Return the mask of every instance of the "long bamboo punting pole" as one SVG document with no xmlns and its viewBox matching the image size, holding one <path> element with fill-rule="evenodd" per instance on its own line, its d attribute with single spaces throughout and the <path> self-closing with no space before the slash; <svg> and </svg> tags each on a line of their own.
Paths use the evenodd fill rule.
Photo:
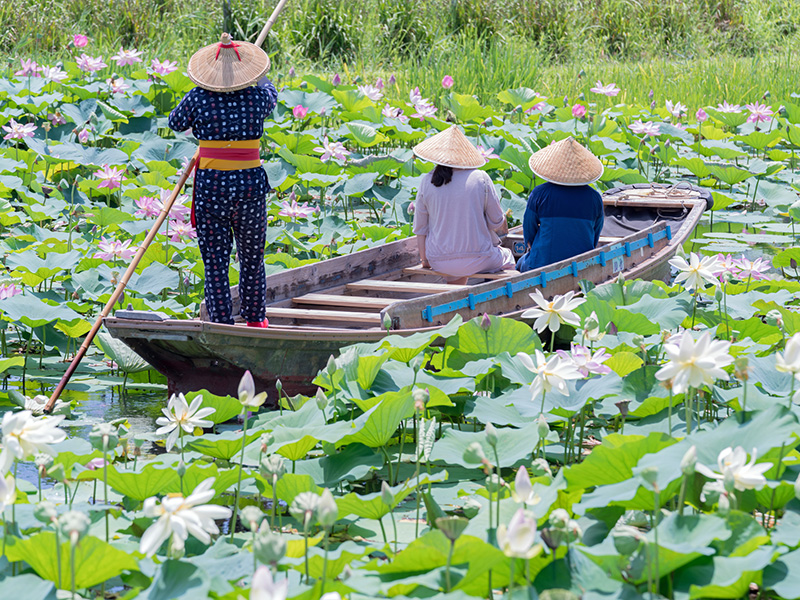
<svg viewBox="0 0 800 600">
<path fill-rule="evenodd" d="M 139 248 L 131 263 L 92 327 L 65 373 L 46 404 L 43 411 L 49 414 L 74 373 L 102 325 L 104 320 L 122 295 L 126 286 L 146 251 L 158 232 L 191 173 L 198 159 L 197 151 L 190 161 L 144 241 Z M 258 37 L 255 45 L 261 46 L 288 0 L 280 0 Z"/>
</svg>

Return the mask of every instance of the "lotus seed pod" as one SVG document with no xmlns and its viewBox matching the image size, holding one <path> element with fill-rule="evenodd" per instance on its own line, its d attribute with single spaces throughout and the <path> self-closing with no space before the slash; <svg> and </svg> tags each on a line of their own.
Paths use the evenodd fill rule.
<svg viewBox="0 0 800 600">
<path fill-rule="evenodd" d="M 334 525 L 338 518 L 338 507 L 334 498 L 330 490 L 326 488 L 321 495 L 317 509 L 317 518 L 320 526 L 326 529 L 328 529 Z"/>
<path fill-rule="evenodd" d="M 381 499 L 383 503 L 387 506 L 391 507 L 394 502 L 394 496 L 392 491 L 390 487 L 386 481 L 382 481 L 381 486 Z"/>
<path fill-rule="evenodd" d="M 486 440 L 494 449 L 497 445 L 497 431 L 492 423 L 487 423 L 485 429 Z"/>
<path fill-rule="evenodd" d="M 719 304 L 724 298 L 724 294 L 722 290 L 723 289 L 717 288 L 715 292 L 715 299 Z"/>
<path fill-rule="evenodd" d="M 109 423 L 100 423 L 94 425 L 89 435 L 89 440 L 93 448 L 105 453 L 112 448 L 116 447 L 119 440 L 117 429 Z"/>
<path fill-rule="evenodd" d="M 479 442 L 473 442 L 463 451 L 463 459 L 466 464 L 480 464 L 484 462 L 486 458 L 483 448 Z"/>
<path fill-rule="evenodd" d="M 262 453 L 266 453 L 268 448 L 274 441 L 274 436 L 270 431 L 265 433 L 261 434 L 260 438 L 261 450 Z"/>
<path fill-rule="evenodd" d="M 568 538 L 570 543 L 575 541 L 581 538 L 583 533 L 581 528 L 576 520 L 570 519 L 566 527 Z"/>
<path fill-rule="evenodd" d="M 34 456 L 34 462 L 41 476 L 46 476 L 48 468 L 52 465 L 54 461 L 53 457 L 47 454 L 43 453 L 39 453 Z"/>
<path fill-rule="evenodd" d="M 766 322 L 770 325 L 776 326 L 782 329 L 784 324 L 783 320 L 782 315 L 779 310 L 772 310 L 767 313 L 766 318 Z"/>
<path fill-rule="evenodd" d="M 690 477 L 695 474 L 697 461 L 697 449 L 695 445 L 692 445 L 682 458 L 680 466 L 684 476 Z"/>
<path fill-rule="evenodd" d="M 77 544 L 80 540 L 88 531 L 91 523 L 88 517 L 83 513 L 76 511 L 70 511 L 61 515 L 58 519 L 58 526 L 62 533 L 70 542 L 73 545 Z"/>
<path fill-rule="evenodd" d="M 415 408 L 420 411 L 424 410 L 430 398 L 430 394 L 428 388 L 416 388 L 412 393 L 413 401 L 414 399 Z"/>
<path fill-rule="evenodd" d="M 269 527 L 266 521 L 264 521 L 256 536 L 254 544 L 254 552 L 258 561 L 266 565 L 270 565 L 278 563 L 285 556 L 287 549 L 287 542 L 284 537 L 273 533 Z"/>
<path fill-rule="evenodd" d="M 549 520 L 551 527 L 559 529 L 564 529 L 569 521 L 570 519 L 569 513 L 563 508 L 557 508 L 550 514 Z"/>
<path fill-rule="evenodd" d="M 240 515 L 242 520 L 249 528 L 253 533 L 257 530 L 262 519 L 265 516 L 259 507 L 252 505 L 248 505 L 241 509 Z"/>
<path fill-rule="evenodd" d="M 284 475 L 286 471 L 284 459 L 278 455 L 272 455 L 261 460 L 260 465 L 260 474 L 271 483 L 273 484 Z"/>
<path fill-rule="evenodd" d="M 629 400 L 621 400 L 623 401 L 616 402 L 615 405 L 620 412 L 620 414 L 623 418 L 627 417 L 629 410 L 628 410 L 630 402 Z"/>
<path fill-rule="evenodd" d="M 436 526 L 451 542 L 455 542 L 460 536 L 469 523 L 469 520 L 463 517 L 455 516 L 449 516 L 447 517 L 441 517 L 436 519 Z"/>
<path fill-rule="evenodd" d="M 44 500 L 36 505 L 34 509 L 34 517 L 39 521 L 43 523 L 51 523 L 57 521 L 58 515 L 56 505 L 50 501 Z"/>
<path fill-rule="evenodd" d="M 465 516 L 470 519 L 474 518 L 480 511 L 482 507 L 481 503 L 471 497 L 465 501 L 462 510 Z"/>
</svg>

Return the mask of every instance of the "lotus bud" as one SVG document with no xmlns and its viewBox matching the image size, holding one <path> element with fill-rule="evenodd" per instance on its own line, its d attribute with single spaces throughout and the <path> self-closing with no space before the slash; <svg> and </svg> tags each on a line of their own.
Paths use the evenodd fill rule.
<svg viewBox="0 0 800 600">
<path fill-rule="evenodd" d="M 517 105 L 513 110 L 513 114 L 514 112 L 515 114 L 523 112 L 522 106 L 521 105 Z"/>
<path fill-rule="evenodd" d="M 610 321 L 608 327 L 608 333 L 611 335 L 617 335 L 618 331 L 618 329 L 616 325 L 613 321 Z"/>
<path fill-rule="evenodd" d="M 648 94 L 648 98 L 652 101 L 654 97 L 654 90 L 652 89 L 651 88 Z"/>
<path fill-rule="evenodd" d="M 484 313 L 481 318 L 479 324 L 482 330 L 487 331 L 491 328 L 492 322 L 490 316 L 486 313 Z"/>
<path fill-rule="evenodd" d="M 293 66 L 289 69 L 287 76 L 290 78 L 292 78 L 296 76 L 296 72 Z"/>
<path fill-rule="evenodd" d="M 513 497 L 518 502 L 526 502 L 532 495 L 533 489 L 531 481 L 526 468 L 524 466 L 520 466 L 516 473 Z"/>
<path fill-rule="evenodd" d="M 770 98 L 771 94 L 769 90 L 766 90 L 762 96 L 762 99 L 765 100 L 769 98 Z"/>
<path fill-rule="evenodd" d="M 579 100 L 583 102 L 587 101 L 586 100 L 586 97 L 584 93 L 580 93 L 578 97 Z"/>
<path fill-rule="evenodd" d="M 568 539 L 570 543 L 575 541 L 581 538 L 583 533 L 582 530 L 577 521 L 570 519 L 566 526 L 566 530 L 568 535 Z"/>
<path fill-rule="evenodd" d="M 186 463 L 182 460 L 180 460 L 177 467 L 176 471 L 179 477 L 182 478 L 185 476 L 187 469 Z"/>
<path fill-rule="evenodd" d="M 537 420 L 537 430 L 540 440 L 544 440 L 550 432 L 550 429 L 547 420 L 544 415 L 540 413 Z"/>
<path fill-rule="evenodd" d="M 488 127 L 493 126 L 493 119 L 490 117 L 484 121 L 482 125 L 485 127 Z"/>
<path fill-rule="evenodd" d="M 361 83 L 362 79 L 363 78 L 359 75 L 356 75 L 353 79 L 352 81 L 357 84 L 357 83 Z"/>
<path fill-rule="evenodd" d="M 543 458 L 538 458 L 533 461 L 531 467 L 531 471 L 534 477 L 544 476 L 545 475 L 552 478 L 552 471 L 547 461 Z"/>
<path fill-rule="evenodd" d="M 469 520 L 463 517 L 455 516 L 437 518 L 435 522 L 438 529 L 453 543 L 459 538 L 469 523 Z"/>
<path fill-rule="evenodd" d="M 563 531 L 557 530 L 550 528 L 545 528 L 541 530 L 541 536 L 543 540 L 549 549 L 554 550 L 559 546 L 563 538 Z"/>
<path fill-rule="evenodd" d="M 551 514 L 549 518 L 549 522 L 552 527 L 558 529 L 565 529 L 570 519 L 569 513 L 565 509 L 561 508 L 556 508 Z"/>
<path fill-rule="evenodd" d="M 337 86 L 341 84 L 341 78 L 340 76 L 337 72 L 333 77 L 331 81 L 331 83 L 335 86 Z"/>
<path fill-rule="evenodd" d="M 563 99 L 563 103 L 564 107 L 570 106 L 569 105 L 569 100 L 568 96 L 565 96 Z"/>
<path fill-rule="evenodd" d="M 388 313 L 384 314 L 382 322 L 383 327 L 387 332 L 391 330 L 392 328 L 392 319 L 389 315 Z"/>
<path fill-rule="evenodd" d="M 261 460 L 260 465 L 260 474 L 273 485 L 286 473 L 284 459 L 278 455 L 272 455 Z"/>
<path fill-rule="evenodd" d="M 645 344 L 644 338 L 641 334 L 638 334 L 634 335 L 632 340 L 635 347 L 642 348 Z"/>
<path fill-rule="evenodd" d="M 499 492 L 503 487 L 506 483 L 495 473 L 493 473 L 487 477 L 485 481 L 485 485 L 488 491 L 493 494 Z"/>
<path fill-rule="evenodd" d="M 695 474 L 697 461 L 697 449 L 695 445 L 692 445 L 683 456 L 680 465 L 681 470 L 684 476 L 689 477 Z"/>
<path fill-rule="evenodd" d="M 336 522 L 338 518 L 338 507 L 334 498 L 330 490 L 325 488 L 321 496 L 317 510 L 317 518 L 320 526 L 326 529 L 330 529 Z"/>
<path fill-rule="evenodd" d="M 284 537 L 273 533 L 266 522 L 263 522 L 254 542 L 254 553 L 258 561 L 266 565 L 273 565 L 278 563 L 285 556 L 287 549 L 287 542 Z"/>
<path fill-rule="evenodd" d="M 58 519 L 58 526 L 62 533 L 70 542 L 74 547 L 80 540 L 88 531 L 91 523 L 88 517 L 83 513 L 76 511 L 70 511 L 61 515 Z"/>
<path fill-rule="evenodd" d="M 410 202 L 407 208 L 407 211 L 409 215 L 413 215 L 415 212 L 415 202 L 413 201 L 411 202 Z"/>
<path fill-rule="evenodd" d="M 579 79 L 586 77 L 586 72 L 582 69 L 581 69 L 578 74 L 577 77 Z"/>
<path fill-rule="evenodd" d="M 770 325 L 776 326 L 783 329 L 784 324 L 783 320 L 782 315 L 779 310 L 770 310 L 766 315 L 766 322 Z"/>
<path fill-rule="evenodd" d="M 718 501 L 718 513 L 722 516 L 727 515 L 730 511 L 730 502 L 727 494 L 720 494 Z"/>
<path fill-rule="evenodd" d="M 652 149 L 652 153 L 655 154 L 659 153 L 661 150 L 661 148 L 659 144 L 656 144 Z"/>
<path fill-rule="evenodd" d="M 55 503 L 45 500 L 36 505 L 34 509 L 34 517 L 39 521 L 46 524 L 57 522 L 58 514 Z"/>
<path fill-rule="evenodd" d="M 615 403 L 615 406 L 619 409 L 620 413 L 623 418 L 627 417 L 628 413 L 628 408 L 631 400 L 622 400 Z"/>
<path fill-rule="evenodd" d="M 282 391 L 282 383 L 280 379 L 277 379 L 275 384 L 278 394 L 280 395 Z"/>
<path fill-rule="evenodd" d="M 423 360 L 421 355 L 417 355 L 411 362 L 411 366 L 414 372 L 418 373 L 422 366 Z"/>
<path fill-rule="evenodd" d="M 666 140 L 664 143 L 664 144 L 665 149 L 669 149 L 667 148 L 671 147 L 671 142 L 670 140 Z"/>
<path fill-rule="evenodd" d="M 396 83 L 396 78 L 394 74 L 391 74 L 388 80 L 388 85 L 390 86 L 394 86 Z"/>
<path fill-rule="evenodd" d="M 738 356 L 734 361 L 734 372 L 737 378 L 743 381 L 747 381 L 749 378 L 749 358 L 746 356 Z"/>
<path fill-rule="evenodd" d="M 654 489 L 658 488 L 657 487 L 658 473 L 658 468 L 654 466 L 651 466 L 640 469 L 638 472 L 639 477 L 649 486 Z"/>
<path fill-rule="evenodd" d="M 656 107 L 656 102 L 654 101 L 652 101 L 650 105 L 650 110 L 653 111 Z"/>
<path fill-rule="evenodd" d="M 494 448 L 496 448 L 497 442 L 497 431 L 492 423 L 487 423 L 485 428 L 485 432 L 487 443 Z"/>
<path fill-rule="evenodd" d="M 724 294 L 721 288 L 717 288 L 715 291 L 715 300 L 719 303 L 721 303 L 724 298 Z"/>
<path fill-rule="evenodd" d="M 319 506 L 320 496 L 313 492 L 302 492 L 294 498 L 289 508 L 291 515 L 301 522 L 305 531 L 315 520 Z"/>
<path fill-rule="evenodd" d="M 318 388 L 315 396 L 315 400 L 318 407 L 323 412 L 328 405 L 328 399 L 324 393 L 321 388 Z"/>
<path fill-rule="evenodd" d="M 463 457 L 464 462 L 468 464 L 482 464 L 487 459 L 480 443 L 476 442 L 473 442 L 464 450 Z"/>
<path fill-rule="evenodd" d="M 427 388 L 416 388 L 412 393 L 416 410 L 421 411 L 425 410 L 425 408 L 430 398 L 430 394 Z"/>
<path fill-rule="evenodd" d="M 328 361 L 327 360 L 326 370 L 328 375 L 331 376 L 335 373 L 337 369 L 335 359 L 333 355 L 330 355 Z"/>
<path fill-rule="evenodd" d="M 242 521 L 248 526 L 251 532 L 255 532 L 258 528 L 264 516 L 263 512 L 257 506 L 249 505 L 241 509 L 240 513 Z"/>
<path fill-rule="evenodd" d="M 392 507 L 394 503 L 394 496 L 392 491 L 389 485 L 384 481 L 382 481 L 381 486 L 381 499 L 383 503 L 387 506 Z"/>
<path fill-rule="evenodd" d="M 89 435 L 89 440 L 93 448 L 105 453 L 110 449 L 116 447 L 119 440 L 117 429 L 109 423 L 100 423 L 94 425 Z"/>
<path fill-rule="evenodd" d="M 462 508 L 464 514 L 467 518 L 471 519 L 475 517 L 480 511 L 482 507 L 481 503 L 474 499 L 470 497 L 465 502 Z"/>
<path fill-rule="evenodd" d="M 260 435 L 260 446 L 261 444 L 260 450 L 262 454 L 267 452 L 268 447 L 274 442 L 274 437 L 271 432 L 267 432 Z"/>
</svg>

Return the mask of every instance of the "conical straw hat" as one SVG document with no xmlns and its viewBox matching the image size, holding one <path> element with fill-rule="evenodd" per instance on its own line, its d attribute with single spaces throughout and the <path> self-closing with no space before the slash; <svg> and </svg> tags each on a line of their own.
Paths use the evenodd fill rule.
<svg viewBox="0 0 800 600">
<path fill-rule="evenodd" d="M 439 165 L 457 168 L 472 169 L 481 167 L 487 162 L 479 152 L 455 124 L 447 129 L 425 140 L 414 147 L 413 151 L 419 158 Z"/>
<path fill-rule="evenodd" d="M 603 166 L 600 160 L 572 137 L 556 142 L 536 152 L 529 158 L 529 166 L 536 175 L 545 180 L 559 185 L 572 186 L 586 185 L 599 179 L 603 172 Z"/>
<path fill-rule="evenodd" d="M 233 41 L 227 33 L 223 33 L 219 43 L 209 45 L 196 52 L 189 60 L 188 71 L 189 78 L 200 87 L 214 92 L 230 92 L 243 89 L 255 83 L 269 70 L 270 61 L 266 53 L 259 47 L 252 43 L 241 41 Z"/>
</svg>

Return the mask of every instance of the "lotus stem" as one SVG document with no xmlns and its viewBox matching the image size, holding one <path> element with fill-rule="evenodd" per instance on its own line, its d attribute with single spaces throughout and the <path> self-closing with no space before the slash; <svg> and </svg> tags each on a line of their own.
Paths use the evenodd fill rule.
<svg viewBox="0 0 800 600">
<path fill-rule="evenodd" d="M 510 576 L 508 588 L 508 596 L 509 600 L 513 600 L 513 590 L 515 573 L 515 569 L 516 559 L 512 557 L 510 568 Z"/>
<path fill-rule="evenodd" d="M 304 520 L 304 564 L 306 583 L 310 581 L 308 561 L 308 523 L 309 519 L 307 516 Z"/>
<path fill-rule="evenodd" d="M 692 398 L 692 388 L 688 388 L 684 395 L 685 411 L 685 416 L 687 431 L 687 435 L 691 434 L 692 416 L 691 412 Z"/>
<path fill-rule="evenodd" d="M 672 435 L 672 423 L 673 401 L 673 394 L 672 387 L 670 384 L 669 390 L 669 394 L 668 417 L 668 432 L 671 437 Z"/>
<path fill-rule="evenodd" d="M 660 508 L 660 493 L 656 483 L 654 487 L 654 502 L 653 525 L 655 548 L 655 583 L 656 591 L 658 591 L 660 578 L 659 559 L 658 523 L 657 514 Z"/>
<path fill-rule="evenodd" d="M 58 589 L 62 589 L 62 565 L 60 548 L 61 546 L 60 541 L 60 537 L 57 525 L 54 524 L 55 540 L 56 559 L 57 567 L 57 577 Z"/>
<path fill-rule="evenodd" d="M 785 443 L 786 442 L 782 443 L 776 470 L 776 479 L 780 480 L 780 471 L 782 463 L 784 456 L 785 447 Z M 770 501 L 769 509 L 767 515 L 773 512 L 774 503 L 776 491 L 777 488 L 773 488 Z"/>
<path fill-rule="evenodd" d="M 272 499 L 271 522 L 271 529 L 275 529 L 275 520 L 277 509 L 277 495 L 276 491 L 277 477 L 273 475 L 272 488 Z"/>
<path fill-rule="evenodd" d="M 697 305 L 698 298 L 700 290 L 698 286 L 695 291 L 693 298 L 692 316 L 690 328 L 692 330 L 695 324 L 695 320 Z"/>
<path fill-rule="evenodd" d="M 395 556 L 398 552 L 398 538 L 396 525 L 396 521 L 394 516 L 393 511 L 390 510 L 389 514 L 391 519 L 393 528 L 394 544 L 394 550 Z"/>
<path fill-rule="evenodd" d="M 321 597 L 325 594 L 325 587 L 327 575 L 328 561 L 329 545 L 330 529 L 326 528 L 325 533 L 324 553 L 322 574 L 321 579 L 321 589 L 320 593 Z"/>
<path fill-rule="evenodd" d="M 103 468 L 104 500 L 105 508 L 104 507 L 105 521 L 106 544 L 107 542 L 108 544 L 110 536 L 109 532 L 108 493 L 107 470 L 108 465 L 107 456 L 107 442 L 104 440 L 103 449 L 103 457 L 104 461 Z M 66 480 L 65 482 L 65 488 L 66 486 Z"/>
<path fill-rule="evenodd" d="M 247 408 L 243 407 L 242 414 L 244 418 L 243 428 L 242 443 L 240 455 L 240 461 L 233 513 L 231 524 L 230 540 L 232 543 L 236 527 L 238 514 L 238 509 L 240 498 L 240 494 L 244 457 L 244 453 L 246 444 L 248 420 L 247 415 Z"/>
<path fill-rule="evenodd" d="M 378 519 L 381 530 L 383 537 L 384 543 L 388 545 L 388 538 L 382 521 L 382 517 Z"/>
<path fill-rule="evenodd" d="M 71 572 L 71 584 L 72 600 L 75 600 L 76 596 L 76 578 L 75 559 L 76 543 L 71 542 L 70 564 Z"/>
<path fill-rule="evenodd" d="M 452 559 L 454 551 L 455 542 L 451 540 L 447 559 L 446 568 L 446 593 L 450 593 L 451 589 L 451 579 L 450 572 Z"/>
<path fill-rule="evenodd" d="M 540 413 L 543 414 L 544 410 L 546 393 L 546 390 L 543 389 L 542 394 L 542 400 L 540 409 Z"/>
</svg>

